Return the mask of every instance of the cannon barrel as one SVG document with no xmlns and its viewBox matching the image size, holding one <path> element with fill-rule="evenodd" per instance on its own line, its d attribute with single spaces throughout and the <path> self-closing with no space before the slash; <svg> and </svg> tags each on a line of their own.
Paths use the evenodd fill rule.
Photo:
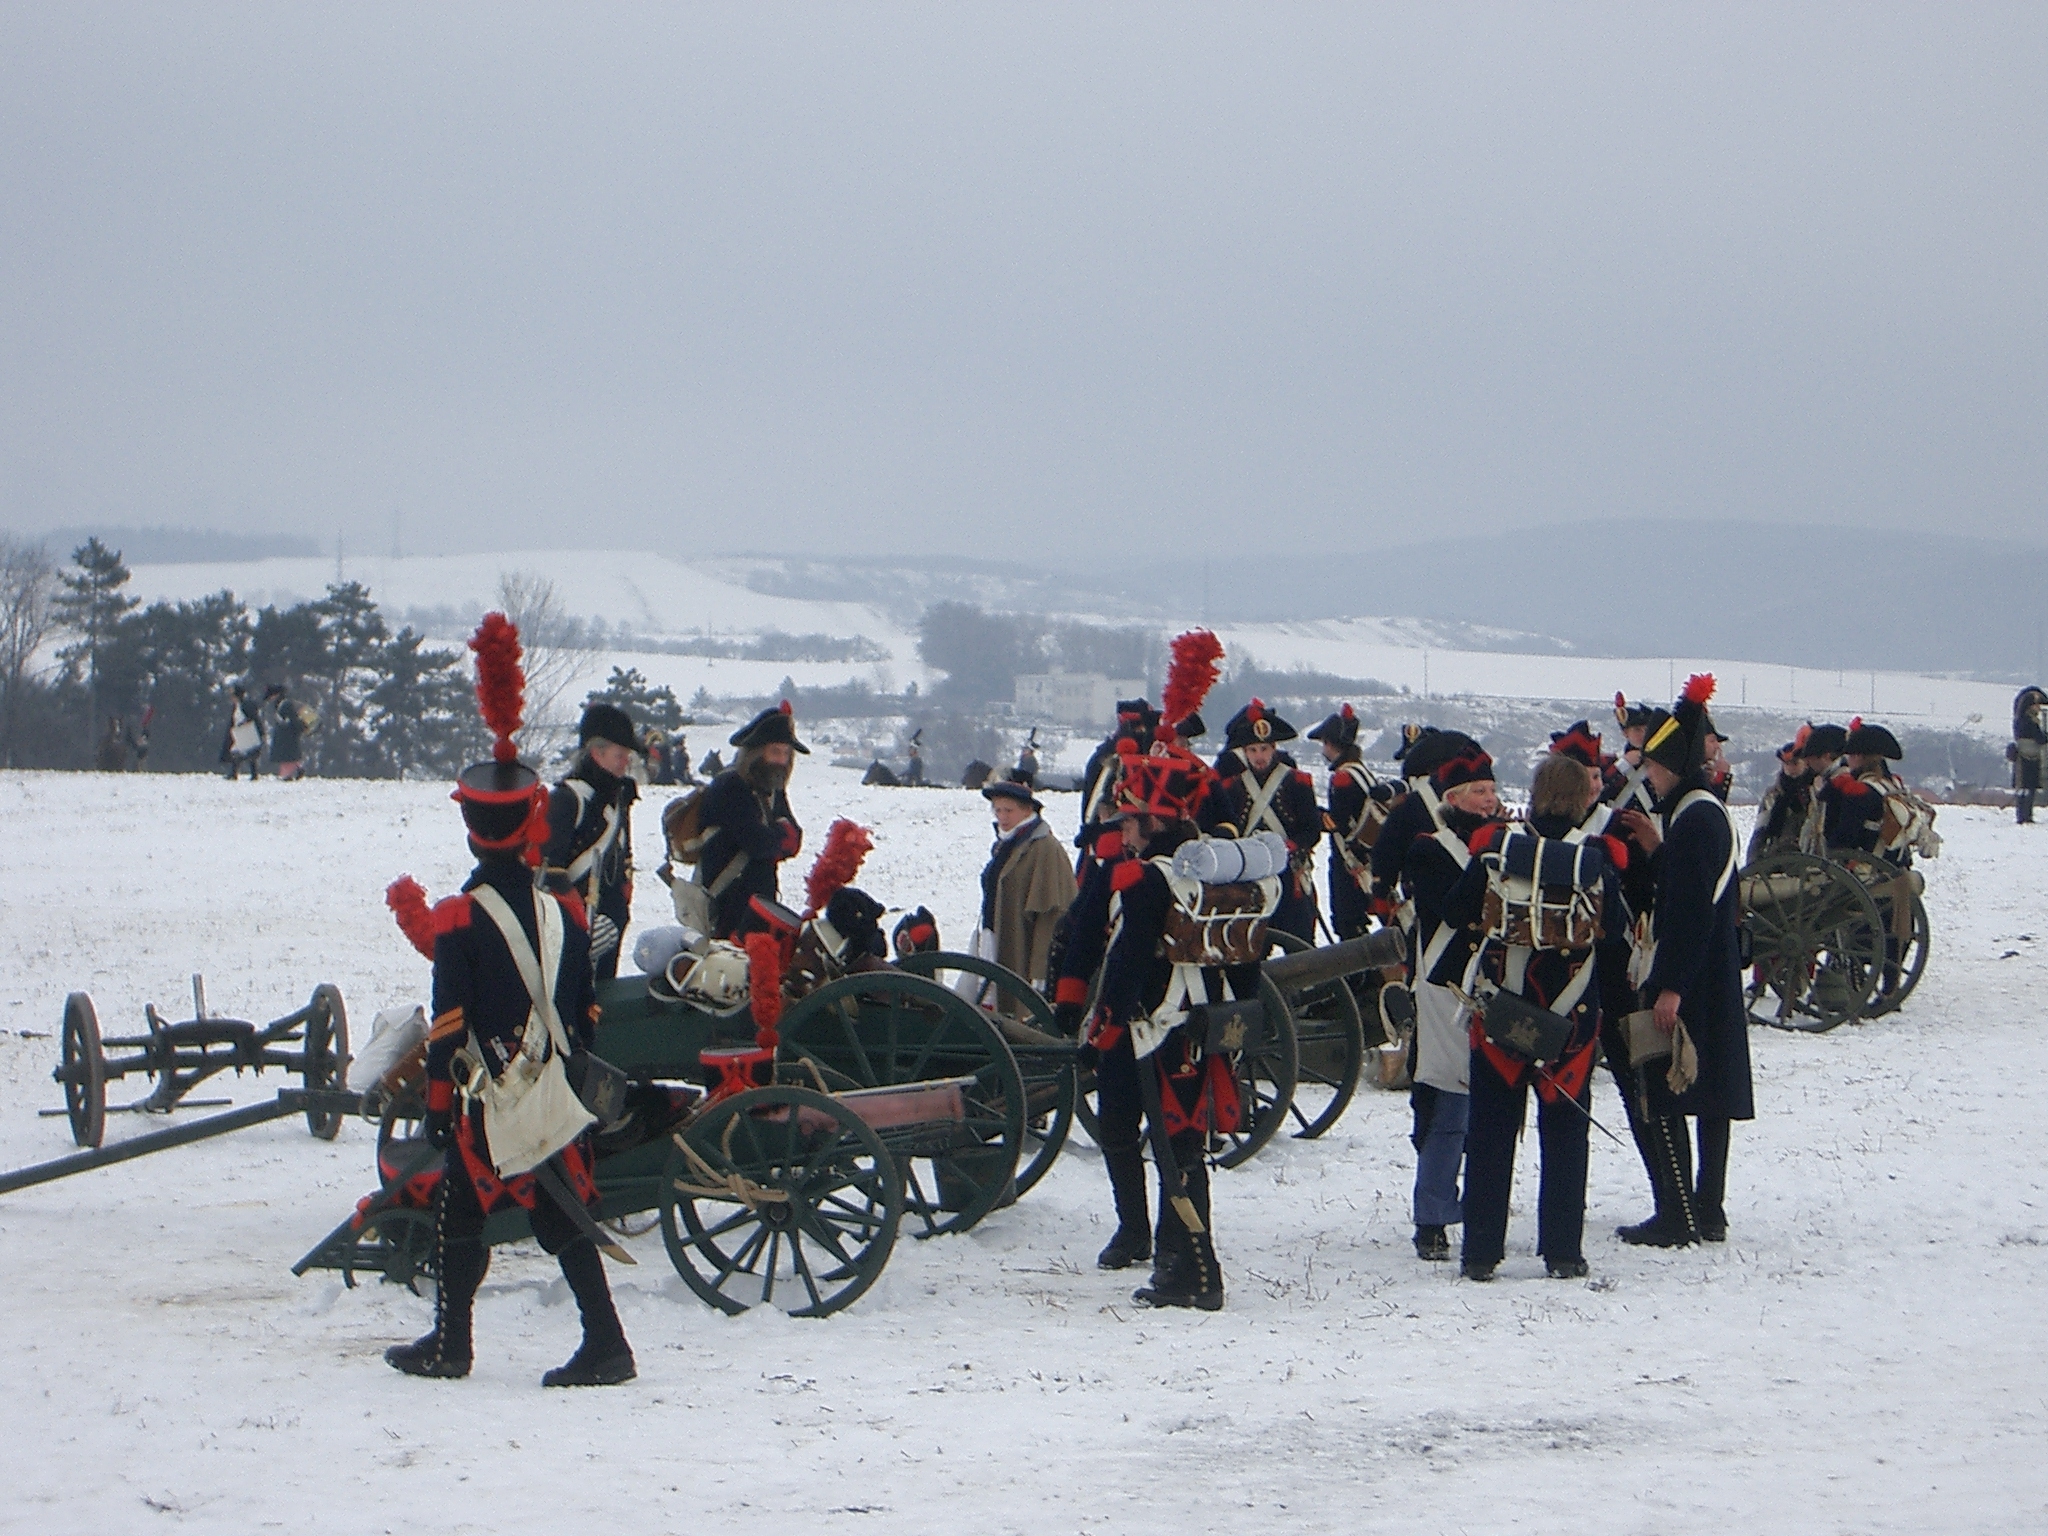
<svg viewBox="0 0 2048 1536">
<path fill-rule="evenodd" d="M 1284 991 L 1297 991 L 1353 974 L 1404 963 L 1407 957 L 1406 940 L 1398 930 L 1387 928 L 1330 945 L 1289 954 L 1263 962 L 1263 974 Z"/>
</svg>

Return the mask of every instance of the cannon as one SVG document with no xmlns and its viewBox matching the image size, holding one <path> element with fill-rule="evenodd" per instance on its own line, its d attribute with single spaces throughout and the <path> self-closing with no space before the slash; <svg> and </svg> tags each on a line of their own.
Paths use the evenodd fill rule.
<svg viewBox="0 0 2048 1536">
<path fill-rule="evenodd" d="M 719 1013 L 649 988 L 646 976 L 601 983 L 595 1051 L 631 1079 L 625 1115 L 596 1133 L 597 1217 L 608 1224 L 654 1218 L 669 1258 L 694 1294 L 725 1313 L 773 1304 L 795 1316 L 824 1316 L 854 1302 L 878 1277 L 903 1225 L 921 1239 L 968 1229 L 1010 1195 L 1025 1135 L 1027 1092 L 1015 1056 L 988 1012 L 927 977 L 886 968 L 841 976 L 787 1005 L 774 1053 L 762 1051 L 746 1004 Z M 411 1284 L 432 1279 L 432 1200 L 441 1154 L 396 1131 L 379 1138 L 380 1187 L 293 1266 L 296 1274 L 323 1269 Z M 531 1231 L 523 1210 L 494 1213 L 484 1235 L 493 1244 L 517 1241 Z M 394 1101 L 383 1111 L 387 1130 L 419 1115 L 418 1105 Z"/>
<path fill-rule="evenodd" d="M 1866 852 L 1842 850 L 1825 857 L 1789 850 L 1765 855 L 1740 872 L 1743 921 L 1751 953 L 1748 1005 L 1752 1023 L 1802 1032 L 1824 1032 L 1849 1021 L 1879 1017 L 1900 1007 L 1917 985 L 1926 967 L 1930 932 L 1921 876 Z"/>
<path fill-rule="evenodd" d="M 60 1040 L 60 1060 L 52 1075 L 63 1091 L 64 1107 L 40 1113 L 67 1117 L 76 1146 L 100 1148 L 109 1112 L 168 1114 L 180 1107 L 221 1106 L 229 1101 L 187 1099 L 195 1087 L 222 1072 L 276 1068 L 301 1077 L 306 1092 L 318 1096 L 336 1087 L 343 1079 L 349 1058 L 347 1019 L 340 991 L 329 983 L 316 987 L 307 1005 L 264 1025 L 212 1015 L 207 1006 L 203 977 L 192 976 L 194 1017 L 178 1023 L 165 1020 L 153 1002 L 145 1005 L 146 1034 L 103 1038 L 91 996 L 72 992 L 65 1001 Z M 327 1141 L 335 1138 L 345 1113 L 316 1098 L 305 1108 L 310 1134 Z M 154 1081 L 148 1096 L 130 1103 L 108 1106 L 105 1086 L 133 1074 L 146 1074 Z"/>
</svg>

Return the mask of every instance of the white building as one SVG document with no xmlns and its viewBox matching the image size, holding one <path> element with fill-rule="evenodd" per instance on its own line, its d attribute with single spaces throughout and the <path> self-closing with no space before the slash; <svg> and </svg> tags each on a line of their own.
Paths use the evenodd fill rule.
<svg viewBox="0 0 2048 1536">
<path fill-rule="evenodd" d="M 1138 679 L 1113 679 L 1092 673 L 1021 674 L 1015 678 L 1014 703 L 1020 717 L 1074 726 L 1106 729 L 1114 723 L 1117 699 L 1143 696 L 1145 684 Z"/>
</svg>

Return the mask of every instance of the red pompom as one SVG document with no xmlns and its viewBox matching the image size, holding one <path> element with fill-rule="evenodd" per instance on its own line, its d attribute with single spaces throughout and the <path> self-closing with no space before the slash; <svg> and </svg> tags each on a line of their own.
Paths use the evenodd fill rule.
<svg viewBox="0 0 2048 1536">
<path fill-rule="evenodd" d="M 1355 718 L 1355 713 L 1352 706 L 1348 702 L 1342 704 L 1340 708 L 1340 718 L 1348 721 Z"/>
<path fill-rule="evenodd" d="M 786 716 L 794 715 L 791 701 L 785 699 L 780 702 L 779 707 L 780 712 Z"/>
<path fill-rule="evenodd" d="M 517 756 L 512 738 L 523 725 L 524 692 L 523 655 L 518 628 L 501 612 L 488 612 L 471 639 L 468 648 L 475 654 L 477 674 L 476 691 L 483 720 L 496 738 L 492 753 L 497 762 L 512 762 Z"/>
<path fill-rule="evenodd" d="M 1255 722 L 1263 717 L 1265 708 L 1262 701 L 1255 697 L 1250 702 L 1246 710 L 1246 718 Z"/>
<path fill-rule="evenodd" d="M 779 1042 L 776 1032 L 782 1010 L 782 979 L 783 959 L 781 941 L 776 935 L 764 932 L 748 934 L 745 941 L 751 1013 L 757 1027 L 757 1046 L 762 1049 L 774 1049 Z"/>
<path fill-rule="evenodd" d="M 806 881 L 806 898 L 808 913 L 813 916 L 823 911 L 835 893 L 853 881 L 867 852 L 874 847 L 870 830 L 848 819 L 840 818 L 833 821 L 828 830 L 826 843 L 813 864 Z"/>
<path fill-rule="evenodd" d="M 1710 701 L 1715 691 L 1716 681 L 1710 672 L 1690 675 L 1680 695 L 1681 700 L 1697 705 L 1703 706 Z"/>
<path fill-rule="evenodd" d="M 385 891 L 386 904 L 394 914 L 402 931 L 415 948 L 427 959 L 433 960 L 437 927 L 422 886 L 409 874 L 392 881 Z"/>
<path fill-rule="evenodd" d="M 1853 716 L 1847 728 L 1848 732 L 1855 732 L 1862 728 L 1864 723 L 1860 715 Z"/>
<path fill-rule="evenodd" d="M 1198 711 L 1219 677 L 1224 648 L 1212 631 L 1198 629 L 1185 632 L 1172 640 L 1170 665 L 1162 697 L 1161 713 L 1166 727 L 1176 727 Z"/>
</svg>

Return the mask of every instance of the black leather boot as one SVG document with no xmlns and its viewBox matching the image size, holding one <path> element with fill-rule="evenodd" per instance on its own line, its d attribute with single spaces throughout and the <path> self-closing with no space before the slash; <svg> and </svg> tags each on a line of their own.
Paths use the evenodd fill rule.
<svg viewBox="0 0 2048 1536">
<path fill-rule="evenodd" d="M 1149 1284 L 1134 1291 L 1133 1300 L 1142 1305 L 1165 1307 L 1190 1307 L 1208 1311 L 1221 1310 L 1224 1301 L 1223 1282 L 1213 1243 L 1208 1169 L 1203 1157 L 1203 1138 L 1200 1132 L 1188 1132 L 1173 1139 L 1172 1146 L 1186 1192 L 1203 1229 L 1200 1233 L 1190 1232 L 1162 1191 L 1159 1242 L 1160 1261 Z"/>
<path fill-rule="evenodd" d="M 1147 1201 L 1144 1164 L 1140 1148 L 1134 1146 L 1125 1148 L 1105 1148 L 1103 1153 L 1119 1225 L 1109 1243 L 1098 1256 L 1098 1267 L 1118 1271 L 1150 1258 L 1154 1251 Z"/>
<path fill-rule="evenodd" d="M 569 1362 L 543 1374 L 543 1387 L 612 1385 L 630 1381 L 637 1375 L 636 1364 L 619 1322 L 603 1269 L 603 1260 L 590 1238 L 581 1237 L 563 1249 L 558 1258 L 564 1275 L 578 1303 L 583 1325 L 583 1340 Z"/>
<path fill-rule="evenodd" d="M 1643 1123 L 1644 1140 L 1651 1154 L 1656 1212 L 1648 1221 L 1617 1228 L 1617 1237 L 1635 1246 L 1686 1247 L 1701 1240 L 1693 1202 L 1690 1141 L 1683 1117 L 1649 1117 Z"/>
<path fill-rule="evenodd" d="M 384 1353 L 387 1363 L 405 1374 L 436 1378 L 462 1378 L 470 1373 L 473 1357 L 473 1301 L 489 1266 L 488 1249 L 479 1241 L 448 1241 L 443 1233 L 437 1232 L 439 1272 L 434 1330 L 409 1344 L 392 1346 Z"/>
<path fill-rule="evenodd" d="M 1728 1225 L 1725 1210 L 1726 1171 L 1731 1123 L 1726 1118 L 1704 1117 L 1697 1118 L 1698 1164 L 1694 1189 L 1694 1209 L 1701 1238 L 1708 1243 L 1723 1243 L 1727 1240 Z"/>
</svg>

